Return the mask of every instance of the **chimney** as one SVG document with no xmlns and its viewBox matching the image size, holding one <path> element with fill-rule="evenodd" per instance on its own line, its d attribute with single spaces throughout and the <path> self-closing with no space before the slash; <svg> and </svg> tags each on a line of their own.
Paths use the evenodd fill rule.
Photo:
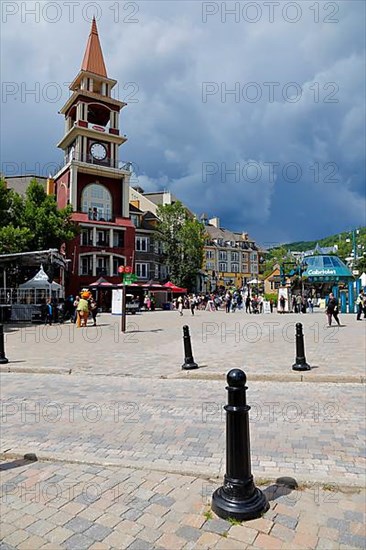
<svg viewBox="0 0 366 550">
<path fill-rule="evenodd" d="M 211 219 L 210 218 L 209 223 L 218 229 L 220 229 L 220 219 L 217 217 L 215 217 Z"/>
<path fill-rule="evenodd" d="M 46 189 L 47 195 L 54 195 L 55 193 L 55 183 L 53 178 L 51 177 L 50 176 L 47 180 L 47 184 Z"/>
</svg>

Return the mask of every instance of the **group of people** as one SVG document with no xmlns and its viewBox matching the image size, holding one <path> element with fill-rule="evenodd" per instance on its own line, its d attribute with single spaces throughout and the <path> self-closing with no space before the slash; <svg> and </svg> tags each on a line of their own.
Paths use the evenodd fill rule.
<svg viewBox="0 0 366 550">
<path fill-rule="evenodd" d="M 332 322 L 332 318 L 334 318 L 338 326 L 341 326 L 341 324 L 338 317 L 339 313 L 339 307 L 338 300 L 333 293 L 330 293 L 327 305 L 326 312 L 328 319 L 328 326 L 331 326 Z M 363 313 L 363 319 L 366 319 L 366 296 L 364 290 L 361 289 L 356 300 L 357 314 L 356 318 L 358 321 L 361 320 L 361 316 Z"/>
<path fill-rule="evenodd" d="M 314 305 L 314 300 L 312 296 L 306 296 L 299 294 L 292 296 L 292 312 L 297 313 L 305 313 L 308 311 L 309 313 L 313 313 Z"/>
<path fill-rule="evenodd" d="M 78 328 L 87 326 L 87 321 L 90 313 L 93 321 L 93 326 L 96 326 L 96 320 L 98 309 L 97 304 L 92 295 L 89 291 L 83 291 L 80 295 L 75 298 L 74 304 L 74 321 Z"/>
<path fill-rule="evenodd" d="M 259 296 L 246 294 L 237 290 L 222 293 L 192 294 L 177 297 L 173 301 L 173 307 L 182 317 L 184 309 L 190 310 L 192 315 L 198 310 L 217 311 L 223 307 L 228 314 L 237 310 L 244 310 L 245 306 L 245 312 L 251 314 L 256 314 L 263 313 L 264 301 L 264 297 L 259 294 Z M 273 313 L 274 302 L 270 299 L 270 309 Z"/>
<path fill-rule="evenodd" d="M 86 326 L 90 314 L 93 321 L 93 325 L 96 326 L 96 321 L 98 310 L 97 304 L 90 291 L 82 291 L 79 296 L 75 297 L 71 295 L 65 300 L 56 301 L 51 298 L 49 298 L 44 306 L 43 316 L 45 320 L 45 324 L 51 325 L 54 322 L 62 323 L 69 320 L 78 327 Z"/>
</svg>

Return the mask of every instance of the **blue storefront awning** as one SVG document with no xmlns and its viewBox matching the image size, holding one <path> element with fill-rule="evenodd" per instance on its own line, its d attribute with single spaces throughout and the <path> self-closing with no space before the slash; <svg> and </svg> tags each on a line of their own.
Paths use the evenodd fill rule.
<svg viewBox="0 0 366 550">
<path fill-rule="evenodd" d="M 315 256 L 306 257 L 305 261 L 306 263 L 306 271 L 303 272 L 303 277 L 308 279 L 311 282 L 334 282 L 349 281 L 354 279 L 352 273 L 339 257 L 328 255 L 317 255 Z"/>
</svg>

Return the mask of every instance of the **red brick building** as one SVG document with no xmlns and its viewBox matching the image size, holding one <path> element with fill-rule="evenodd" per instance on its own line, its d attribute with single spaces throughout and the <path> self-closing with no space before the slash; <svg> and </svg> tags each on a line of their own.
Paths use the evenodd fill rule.
<svg viewBox="0 0 366 550">
<path fill-rule="evenodd" d="M 117 81 L 108 77 L 104 61 L 95 20 L 92 25 L 81 69 L 69 87 L 72 93 L 60 112 L 65 118 L 65 133 L 58 145 L 64 152 L 64 165 L 54 178 L 55 190 L 58 206 L 62 208 L 71 203 L 74 211 L 72 218 L 80 227 L 80 235 L 67 245 L 67 257 L 71 259 L 66 292 L 74 294 L 101 276 L 112 282 L 122 282 L 117 270 L 120 265 L 127 265 L 133 268 L 135 243 L 135 228 L 129 217 L 129 185 L 130 173 L 128 169 L 120 168 L 118 149 L 127 139 L 119 130 L 119 113 L 126 104 L 113 98 L 111 92 Z"/>
</svg>

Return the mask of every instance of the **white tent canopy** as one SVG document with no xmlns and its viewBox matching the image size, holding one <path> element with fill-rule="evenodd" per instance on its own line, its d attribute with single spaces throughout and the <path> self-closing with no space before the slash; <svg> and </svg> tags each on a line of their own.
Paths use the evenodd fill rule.
<svg viewBox="0 0 366 550">
<path fill-rule="evenodd" d="M 63 296 L 63 289 L 61 285 L 55 282 L 49 282 L 48 277 L 41 264 L 40 271 L 31 279 L 20 285 L 19 284 L 17 299 L 17 303 L 24 304 L 44 304 L 48 298 L 52 298 L 52 296 L 58 299 Z"/>
<path fill-rule="evenodd" d="M 18 286 L 20 290 L 36 289 L 39 289 L 57 291 L 61 291 L 61 285 L 55 282 L 49 283 L 48 276 L 43 269 L 42 264 L 39 271 L 32 279 Z"/>
<path fill-rule="evenodd" d="M 361 280 L 361 284 L 362 288 L 365 287 L 366 287 L 366 274 L 364 271 L 361 276 L 358 278 Z"/>
</svg>

